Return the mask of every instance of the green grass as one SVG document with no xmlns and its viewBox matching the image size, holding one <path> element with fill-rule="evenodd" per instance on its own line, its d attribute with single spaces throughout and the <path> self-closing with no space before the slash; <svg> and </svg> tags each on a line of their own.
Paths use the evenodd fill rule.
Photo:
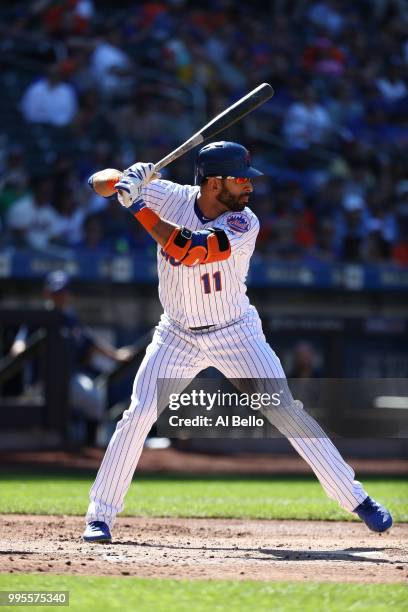
<svg viewBox="0 0 408 612">
<path fill-rule="evenodd" d="M 205 517 L 337 520 L 352 519 L 351 515 L 341 510 L 336 503 L 327 498 L 316 480 L 311 477 L 280 478 L 194 477 L 138 477 L 134 481 L 127 496 L 124 516 Z M 53 514 L 82 515 L 86 511 L 89 490 L 93 476 L 81 475 L 50 475 L 16 473 L 12 474 L 0 474 L 0 513 Z M 408 481 L 402 478 L 389 478 L 366 478 L 364 483 L 370 495 L 386 504 L 393 513 L 395 521 L 408 521 Z"/>
<path fill-rule="evenodd" d="M 368 584 L 364 585 L 333 583 L 293 583 L 283 582 L 273 583 L 249 581 L 225 581 L 221 580 L 201 581 L 125 578 L 81 577 L 51 575 L 47 576 L 32 574 L 27 576 L 17 575 L 0 575 L 0 590 L 70 590 L 70 607 L 46 607 L 47 610 L 93 611 L 132 610 L 139 612 L 192 612 L 218 612 L 222 611 L 235 612 L 253 611 L 260 612 L 283 611 L 342 612 L 346 610 L 378 612 L 405 610 L 408 593 L 407 587 L 400 584 L 386 585 Z M 17 610 L 38 608 L 18 607 Z"/>
</svg>

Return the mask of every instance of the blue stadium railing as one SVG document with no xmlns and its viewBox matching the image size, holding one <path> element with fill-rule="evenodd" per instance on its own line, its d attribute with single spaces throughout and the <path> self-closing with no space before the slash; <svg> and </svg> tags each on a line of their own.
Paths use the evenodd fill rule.
<svg viewBox="0 0 408 612">
<path fill-rule="evenodd" d="M 157 276 L 157 266 L 154 251 L 148 252 L 140 251 L 125 255 L 119 255 L 101 251 L 91 256 L 88 250 L 62 251 L 58 255 L 28 250 L 8 250 L 0 251 L 0 281 L 10 279 L 42 280 L 49 271 L 59 268 L 65 269 L 74 280 L 82 281 L 155 284 Z M 348 291 L 361 291 L 366 290 L 408 292 L 408 268 L 390 264 L 374 265 L 355 263 L 331 263 L 315 260 L 311 261 L 287 262 L 275 260 L 267 262 L 254 258 L 251 264 L 247 285 L 254 287 L 276 287 L 304 289 L 340 289 Z"/>
</svg>

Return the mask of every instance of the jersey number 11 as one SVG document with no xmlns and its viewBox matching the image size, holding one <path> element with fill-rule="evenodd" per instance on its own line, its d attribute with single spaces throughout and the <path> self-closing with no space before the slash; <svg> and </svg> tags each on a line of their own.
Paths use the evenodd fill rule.
<svg viewBox="0 0 408 612">
<path fill-rule="evenodd" d="M 211 292 L 211 286 L 210 275 L 211 274 L 207 273 L 203 275 L 202 275 L 201 279 L 203 283 L 204 289 L 204 293 L 206 294 L 210 294 Z M 222 291 L 221 275 L 220 271 L 216 271 L 218 272 L 213 273 L 212 278 L 213 276 L 214 291 Z"/>
</svg>

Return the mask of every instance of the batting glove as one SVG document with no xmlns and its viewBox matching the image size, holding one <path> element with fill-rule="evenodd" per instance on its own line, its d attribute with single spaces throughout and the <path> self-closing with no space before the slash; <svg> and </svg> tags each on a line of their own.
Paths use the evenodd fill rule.
<svg viewBox="0 0 408 612">
<path fill-rule="evenodd" d="M 157 178 L 161 175 L 155 172 L 155 167 L 153 163 L 145 163 L 139 162 L 129 167 L 129 168 L 125 171 L 121 180 L 114 185 L 115 189 L 118 190 L 118 199 L 121 204 L 127 208 L 128 208 L 137 200 L 141 199 L 142 188 L 148 184 L 153 178 Z"/>
</svg>

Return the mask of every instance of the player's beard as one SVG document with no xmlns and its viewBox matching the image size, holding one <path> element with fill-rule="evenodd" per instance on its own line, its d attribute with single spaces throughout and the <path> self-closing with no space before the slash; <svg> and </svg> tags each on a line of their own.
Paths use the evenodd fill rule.
<svg viewBox="0 0 408 612">
<path fill-rule="evenodd" d="M 248 198 L 249 194 L 245 193 L 238 195 L 232 194 L 223 184 L 221 192 L 217 196 L 218 201 L 228 208 L 230 210 L 234 212 L 238 212 L 244 210 L 245 206 L 247 205 L 247 201 L 243 201 Z"/>
</svg>

